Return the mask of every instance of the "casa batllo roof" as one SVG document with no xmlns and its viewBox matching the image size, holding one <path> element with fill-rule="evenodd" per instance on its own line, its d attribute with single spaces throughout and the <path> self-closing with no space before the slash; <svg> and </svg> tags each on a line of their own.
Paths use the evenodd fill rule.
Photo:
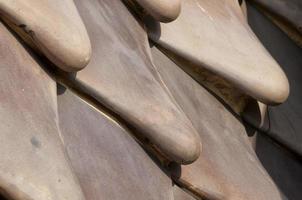
<svg viewBox="0 0 302 200">
<path fill-rule="evenodd" d="M 140 199 L 153 200 L 299 200 L 302 194 L 302 132 L 301 24 L 301 4 L 296 0 L 286 2 L 253 0 L 242 1 L 232 0 L 32 0 L 0 0 L 0 185 L 0 199 L 11 200 L 136 200 Z"/>
</svg>

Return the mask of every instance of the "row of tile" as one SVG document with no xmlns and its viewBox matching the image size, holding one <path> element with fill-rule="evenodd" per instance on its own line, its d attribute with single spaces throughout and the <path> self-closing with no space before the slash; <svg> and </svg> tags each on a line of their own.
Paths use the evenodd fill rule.
<svg viewBox="0 0 302 200">
<path fill-rule="evenodd" d="M 2 24 L 0 35 L 5 43 L 3 51 L 7 53 L 1 57 L 2 73 L 1 91 L 2 119 L 1 130 L 2 138 L 1 151 L 8 153 L 1 156 L 1 180 L 0 184 L 7 196 L 13 199 L 85 199 L 98 199 L 102 197 L 112 199 L 172 199 L 172 183 L 168 172 L 164 173 L 153 159 L 135 141 L 125 130 L 98 110 L 88 104 L 67 90 L 58 89 L 58 100 L 56 100 L 55 83 L 31 56 L 8 31 Z M 214 131 L 214 127 L 223 127 L 223 124 L 215 124 L 208 114 L 208 120 L 200 120 L 203 124 L 193 123 L 203 128 L 202 124 L 208 125 L 209 130 L 198 129 L 207 139 L 204 154 L 200 159 L 206 159 L 206 161 L 197 161 L 194 165 L 182 168 L 180 180 L 185 180 L 211 196 L 221 193 L 224 198 L 228 189 L 222 190 L 216 189 L 227 185 L 228 182 L 220 184 L 223 175 L 210 177 L 217 172 L 230 172 L 223 168 L 225 160 L 221 159 L 216 159 L 215 154 L 223 154 L 226 160 L 237 158 L 233 151 L 232 155 L 227 151 L 232 145 L 223 144 L 229 140 L 235 140 L 226 133 L 226 137 L 217 137 L 218 131 Z M 204 112 L 203 108 L 218 109 L 222 112 L 209 110 L 215 118 L 223 113 L 227 115 L 216 122 L 224 123 L 232 118 L 236 119 L 225 110 L 223 106 L 205 90 L 158 51 L 154 48 L 153 53 L 159 62 L 170 62 L 158 68 L 161 74 L 172 72 L 170 77 L 173 82 L 166 85 L 170 87 L 175 85 L 182 94 L 179 98 L 171 88 L 172 94 L 179 103 L 183 98 L 187 98 L 188 103 L 180 105 L 188 111 L 195 108 L 189 100 L 201 102 L 197 107 Z M 244 153 L 249 148 L 244 135 L 234 135 Z M 250 158 L 242 153 L 243 162 L 237 162 L 234 166 L 248 162 Z M 250 167 L 258 173 L 263 171 L 251 166 L 257 166 L 257 162 L 251 161 Z M 229 174 L 228 176 L 240 182 L 243 177 Z M 194 84 L 198 93 L 183 86 Z M 212 103 L 214 107 L 209 107 L 205 104 L 206 98 Z M 189 94 L 199 94 L 192 99 L 185 96 Z M 191 114 L 186 112 L 190 119 L 199 120 Z M 264 179 L 265 189 L 271 188 L 268 183 Z M 243 188 L 235 188 L 240 191 L 234 194 L 241 194 Z M 222 151 L 217 151 L 214 147 L 221 147 Z M 210 143 L 212 136 L 217 139 L 213 139 L 214 145 Z M 247 151 L 249 155 L 253 157 L 253 152 Z M 180 77 L 184 82 L 176 82 Z M 210 167 L 212 158 L 215 163 Z M 238 148 L 230 148 L 235 150 L 239 153 Z M 57 106 L 59 117 L 55 110 Z M 65 149 L 66 148 L 68 157 L 66 157 Z M 258 177 L 254 174 L 251 178 Z M 245 183 L 251 184 L 252 180 Z M 226 198 L 235 199 L 231 196 Z M 198 95 L 203 95 L 201 99 Z M 212 174 L 209 170 L 214 170 Z M 209 134 L 210 129 L 213 133 Z"/>
<path fill-rule="evenodd" d="M 124 6 L 119 2 L 102 1 L 102 5 L 95 1 L 75 1 L 87 27 L 88 33 L 92 41 L 92 59 L 87 68 L 72 76 L 65 77 L 78 89 L 87 92 L 93 97 L 125 119 L 173 159 L 181 163 L 193 161 L 185 155 L 184 150 L 196 155 L 199 139 L 195 134 L 195 130 L 205 139 L 202 155 L 194 164 L 182 167 L 180 177 L 176 176 L 178 172 L 174 172 L 174 179 L 181 184 L 189 183 L 199 195 L 216 198 L 239 199 L 243 198 L 248 199 L 277 199 L 281 196 L 276 188 L 262 168 L 255 155 L 248 144 L 244 128 L 240 122 L 224 108 L 222 104 L 192 79 L 156 48 L 152 50 L 154 65 L 151 58 L 146 36 L 143 29 Z M 0 52 L 11 52 L 13 58 L 4 56 L 3 63 L 8 64 L 3 73 L 3 89 L 12 87 L 6 95 L 7 113 L 7 122 L 3 125 L 9 127 L 7 133 L 15 132 L 14 136 L 23 144 L 21 158 L 32 158 L 38 169 L 49 171 L 39 159 L 43 159 L 40 152 L 41 144 L 46 144 L 49 151 L 59 155 L 59 164 L 50 169 L 60 173 L 50 179 L 50 183 L 43 183 L 48 177 L 39 176 L 29 168 L 29 164 L 21 160 L 22 164 L 26 166 L 20 176 L 12 175 L 19 169 L 12 169 L 11 177 L 4 176 L 4 189 L 16 199 L 22 196 L 33 193 L 37 195 L 45 194 L 47 198 L 61 199 L 57 197 L 49 197 L 54 192 L 61 195 L 53 185 L 57 181 L 69 182 L 71 187 L 77 188 L 77 181 L 69 172 L 70 164 L 66 163 L 63 151 L 58 147 L 60 136 L 63 140 L 71 160 L 72 168 L 76 168 L 80 183 L 87 185 L 97 180 L 95 184 L 102 184 L 96 174 L 90 179 L 90 171 L 104 170 L 103 174 L 108 175 L 108 182 L 113 179 L 112 165 L 116 166 L 122 161 L 127 161 L 133 159 L 122 156 L 104 166 L 107 160 L 113 156 L 118 144 L 113 147 L 109 146 L 112 138 L 106 138 L 110 142 L 102 143 L 105 137 L 100 141 L 96 140 L 98 130 L 112 130 L 116 132 L 117 127 L 112 125 L 110 121 L 102 123 L 104 127 L 99 127 L 95 122 L 105 118 L 86 103 L 68 93 L 59 98 L 58 107 L 62 104 L 63 110 L 68 105 L 74 105 L 75 109 L 59 112 L 61 117 L 67 121 L 60 123 L 64 130 L 59 134 L 57 129 L 37 128 L 37 132 L 33 132 L 37 118 L 52 127 L 57 127 L 56 109 L 55 84 L 44 80 L 51 85 L 51 95 L 47 96 L 53 114 L 47 113 L 38 113 L 22 118 L 26 125 L 31 122 L 30 132 L 26 132 L 26 137 L 18 137 L 18 132 L 24 125 L 16 126 L 12 108 L 21 103 L 20 107 L 26 108 L 32 99 L 27 100 L 19 93 L 13 94 L 16 89 L 21 91 L 30 89 L 31 98 L 33 89 L 37 90 L 33 95 L 41 95 L 44 87 L 49 95 L 47 87 L 42 84 L 36 88 L 32 88 L 40 84 L 28 82 L 28 88 L 19 88 L 18 82 L 12 83 L 8 80 L 19 80 L 15 77 L 21 77 L 27 81 L 35 81 L 34 72 L 44 73 L 45 78 L 50 80 L 37 64 L 35 68 L 23 68 L 25 58 L 32 61 L 31 66 L 35 62 L 2 25 L 3 38 L 7 38 L 6 43 L 10 50 L 4 49 Z M 30 136 L 45 135 L 50 136 L 45 130 L 55 133 L 53 138 L 58 138 L 54 142 L 48 143 L 42 139 Z M 30 111 L 37 109 L 44 112 L 46 108 L 42 105 L 46 98 L 42 98 L 37 104 L 31 104 L 34 108 L 29 107 Z M 133 174 L 138 173 L 141 177 L 147 176 L 148 167 L 129 172 Z M 23 175 L 31 175 L 26 181 L 31 180 L 31 184 L 22 185 L 19 178 Z M 99 147 L 105 148 L 109 153 L 99 161 L 96 155 L 105 150 Z M 83 191 L 94 190 L 87 193 L 92 197 L 101 195 L 91 187 Z M 249 182 L 245 180 L 246 174 L 244 168 L 252 171 Z M 144 154 L 133 150 L 135 156 L 151 159 Z M 5 147 L 15 155 L 14 146 L 9 146 L 7 142 Z M 15 66 L 18 74 L 13 74 L 7 66 Z M 84 166 L 79 159 L 84 157 L 88 159 Z M 270 193 L 260 193 L 260 185 Z M 34 147 L 37 152 L 27 154 L 28 150 Z M 66 192 L 66 199 L 77 199 Z M 20 161 L 9 156 L 8 161 L 13 162 Z M 88 132 L 93 134 L 90 138 L 82 136 Z M 209 182 L 201 182 L 196 174 Z M 132 162 L 128 165 L 142 166 L 138 163 Z M 123 172 L 123 164 L 116 171 Z M 117 154 L 125 151 L 123 149 L 117 149 Z M 150 174 L 163 173 L 150 170 Z M 83 106 L 80 113 L 74 111 Z M 127 188 L 126 184 L 121 186 L 121 190 Z M 136 142 L 131 142 L 128 151 Z M 74 134 L 78 134 L 78 138 L 70 137 Z M 246 154 L 239 155 L 238 149 Z M 20 192 L 13 192 L 15 186 Z M 10 95 L 14 97 L 15 101 L 11 101 Z M 85 167 L 89 161 L 92 166 Z M 45 189 L 35 190 L 38 186 Z M 131 180 L 132 175 L 124 179 Z M 64 188 L 64 192 L 73 190 Z M 82 198 L 81 194 L 77 195 L 78 199 Z M 52 118 L 49 122 L 44 118 Z M 17 163 L 9 163 L 17 167 Z M 25 115 L 32 112 L 24 111 Z M 68 114 L 73 117 L 68 120 Z M 185 141 L 187 146 L 181 146 Z M 120 17 L 115 15 L 119 11 Z M 258 196 L 251 196 L 254 192 Z M 20 101 L 23 97 L 25 102 Z M 44 198 L 39 196 L 33 198 Z M 236 173 L 232 172 L 233 167 Z"/>
<path fill-rule="evenodd" d="M 68 71 L 75 69 L 80 69 L 87 65 L 85 69 L 73 76 L 68 77 L 74 86 L 86 91 L 119 115 L 125 118 L 139 130 L 144 133 L 144 137 L 151 141 L 165 156 L 180 163 L 190 163 L 197 159 L 199 152 L 199 139 L 189 120 L 181 112 L 170 98 L 154 69 L 151 59 L 147 50 L 148 42 L 145 31 L 137 21 L 120 1 L 109 2 L 105 0 L 100 2 L 95 0 L 87 1 L 75 1 L 76 5 L 71 0 L 57 6 L 55 2 L 46 1 L 42 2 L 32 1 L 30 7 L 21 2 L 2 2 L 0 7 L 3 17 L 14 30 L 22 29 L 33 39 L 32 43 L 38 46 L 44 54 L 58 66 Z M 237 1 L 224 2 L 214 1 L 210 3 L 190 0 L 182 2 L 182 12 L 177 20 L 169 24 L 161 24 L 153 22 L 159 30 L 150 27 L 150 20 L 147 24 L 150 38 L 179 65 L 201 83 L 207 86 L 229 103 L 234 110 L 240 113 L 245 105 L 247 97 L 244 93 L 266 103 L 272 104 L 284 102 L 288 95 L 288 83 L 284 74 L 277 64 L 268 54 L 254 35 L 248 26 Z M 153 1 L 138 1 L 147 10 L 156 10 L 157 6 L 167 7 L 168 3 Z M 71 13 L 67 19 L 63 13 L 66 9 Z M 161 121 L 153 121 L 156 115 L 160 116 Z M 81 19 L 80 14 L 86 24 L 88 35 Z M 61 25 L 54 29 L 52 23 Z M 138 100 L 142 103 L 135 103 L 134 99 Z M 94 46 L 90 46 L 89 38 Z M 42 11 L 48 8 L 46 14 Z M 42 23 L 41 19 L 45 21 L 50 23 Z M 179 142 L 181 137 L 185 142 Z M 175 0 L 175 5 L 180 4 Z M 42 12 L 44 17 L 39 17 Z M 71 53 L 68 49 L 76 52 Z"/>
<path fill-rule="evenodd" d="M 56 1 L 44 0 L 33 0 L 25 2 L 21 0 L 12 1 L 0 0 L 0 17 L 4 20 L 31 46 L 42 53 L 56 65 L 66 71 L 79 71 L 87 65 L 90 59 L 91 53 L 91 46 L 87 32 L 79 14 L 74 4 L 73 0 Z M 180 14 L 180 0 L 169 1 L 171 0 L 151 0 L 138 0 L 138 3 L 149 13 L 158 20 L 167 22 L 175 19 Z"/>
<path fill-rule="evenodd" d="M 9 199 L 20 200 L 30 199 L 35 200 L 42 200 L 113 199 L 145 199 L 156 200 L 160 199 L 167 200 L 193 198 L 175 185 L 173 187 L 169 172 L 161 169 L 155 158 L 149 155 L 130 135 L 126 130 L 99 110 L 96 109 L 69 91 L 60 86 L 56 93 L 56 83 L 49 75 L 32 54 L 23 47 L 4 25 L 0 24 L 1 48 L 0 58 L 1 80 L 0 84 L 1 120 L 0 128 L 1 132 L 0 149 L 1 153 L 0 180 L 1 195 Z"/>
<path fill-rule="evenodd" d="M 160 24 L 155 21 L 149 30 L 149 37 L 170 53 L 175 54 L 177 60 L 182 59 L 194 63 L 195 70 L 205 70 L 216 74 L 247 94 L 265 103 L 271 104 L 282 103 L 287 97 L 289 92 L 287 79 L 275 61 L 268 55 L 249 28 L 245 21 L 237 0 L 227 1 L 213 1 L 209 2 L 197 0 L 182 1 L 176 0 L 171 1 L 153 0 L 137 0 L 137 3 L 156 19 L 160 21 L 172 21 L 179 15 L 177 21 L 167 24 Z M 41 1 L 31 0 L 30 5 L 21 1 L 8 1 L 2 0 L 0 6 L 1 17 L 31 45 L 38 49 L 58 66 L 67 71 L 78 71 L 87 65 L 91 56 L 91 45 L 84 25 L 73 0 L 67 0 L 60 2 L 45 0 Z M 180 15 L 180 6 L 182 5 L 182 11 Z M 106 1 L 100 3 L 105 5 Z M 68 15 L 64 14 L 68 10 Z"/>
</svg>

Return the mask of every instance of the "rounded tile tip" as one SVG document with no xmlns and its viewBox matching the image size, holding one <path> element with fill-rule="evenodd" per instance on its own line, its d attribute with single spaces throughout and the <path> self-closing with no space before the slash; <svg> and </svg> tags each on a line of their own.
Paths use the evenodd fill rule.
<svg viewBox="0 0 302 200">
<path fill-rule="evenodd" d="M 271 75 L 271 77 L 270 81 L 266 80 L 263 92 L 262 97 L 259 98 L 259 102 L 260 101 L 265 104 L 273 106 L 278 105 L 284 103 L 287 99 L 290 93 L 290 87 L 289 82 L 284 72 L 280 72 L 278 76 L 275 76 Z"/>
<path fill-rule="evenodd" d="M 52 49 L 48 51 L 44 49 L 44 52 L 49 59 L 56 65 L 63 70 L 67 72 L 74 72 L 79 71 L 86 67 L 88 64 L 91 58 L 92 51 L 90 41 L 88 42 L 84 42 L 79 44 L 73 45 L 69 45 L 71 44 L 67 43 L 68 46 L 58 49 L 54 50 Z M 77 46 L 75 47 L 72 46 Z"/>
<path fill-rule="evenodd" d="M 288 98 L 290 93 L 290 87 L 289 82 L 287 78 L 286 77 L 284 81 L 280 81 L 278 89 L 275 93 L 274 101 L 271 102 L 271 105 L 278 105 L 285 102 Z"/>
<path fill-rule="evenodd" d="M 152 17 L 158 21 L 166 23 L 173 21 L 178 17 L 181 11 L 181 4 L 180 0 L 137 0 L 137 1 Z"/>
<path fill-rule="evenodd" d="M 183 155 L 183 159 L 184 158 L 180 163 L 184 165 L 187 165 L 192 163 L 198 159 L 201 153 L 202 146 L 201 142 L 197 142 L 199 143 L 195 143 L 191 146 L 187 148 L 187 151 L 185 155 Z"/>
<path fill-rule="evenodd" d="M 198 135 L 188 134 L 189 135 L 184 134 L 180 136 L 175 138 L 170 141 L 170 144 L 166 144 L 166 145 L 163 150 L 167 153 L 168 157 L 173 161 L 179 164 L 187 165 L 192 163 L 199 158 L 201 151 L 201 141 Z"/>
</svg>

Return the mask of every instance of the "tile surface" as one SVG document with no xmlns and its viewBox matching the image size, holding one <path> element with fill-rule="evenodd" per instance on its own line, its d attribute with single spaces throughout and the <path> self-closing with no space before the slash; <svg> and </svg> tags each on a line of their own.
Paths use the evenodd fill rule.
<svg viewBox="0 0 302 200">
<path fill-rule="evenodd" d="M 216 0 L 212 1 L 192 0 L 182 1 L 182 11 L 179 17 L 174 21 L 168 24 L 147 22 L 149 29 L 149 36 L 165 53 L 173 58 L 177 62 L 182 61 L 193 65 L 191 70 L 192 76 L 200 71 L 205 71 L 219 76 L 232 85 L 246 94 L 262 102 L 269 104 L 275 104 L 284 102 L 288 96 L 289 88 L 287 79 L 284 73 L 280 67 L 264 48 L 252 31 L 248 25 L 240 7 L 237 1 L 233 0 L 229 1 L 222 1 Z M 200 76 L 207 75 L 200 72 Z M 186 66 L 179 65 L 185 68 Z"/>
<path fill-rule="evenodd" d="M 181 1 L 179 0 L 135 0 L 145 11 L 157 20 L 163 22 L 170 22 L 176 19 L 179 15 L 181 11 Z"/>
<path fill-rule="evenodd" d="M 10 199 L 19 200 L 84 200 L 81 190 L 69 164 L 68 159 L 61 140 L 57 122 L 56 85 L 55 83 L 24 48 L 7 29 L 4 25 L 0 23 L 0 36 L 1 40 L 0 51 L 0 135 L 0 150 L 1 154 L 0 159 L 0 193 Z"/>
<path fill-rule="evenodd" d="M 242 200 L 240 199 L 252 200 L 281 199 L 281 196 L 277 188 L 260 163 L 249 141 L 245 128 L 240 120 L 236 118 L 218 100 L 191 78 L 156 48 L 152 48 L 154 61 L 167 86 L 176 100 L 198 131 L 203 140 L 203 150 L 199 159 L 190 165 L 182 166 L 173 165 L 173 175 L 174 179 L 185 187 L 199 194 L 199 197 L 207 199 L 223 199 Z"/>
<path fill-rule="evenodd" d="M 29 0 L 25 1 L 21 0 L 0 0 L 0 18 L 4 19 L 23 39 L 35 49 L 41 52 L 52 62 L 65 71 L 77 71 L 86 66 L 90 59 L 91 49 L 90 42 L 86 30 L 75 6 L 73 0 Z"/>
<path fill-rule="evenodd" d="M 91 61 L 85 69 L 69 77 L 74 87 L 86 92 L 125 120 L 137 130 L 143 138 L 146 138 L 167 157 L 180 163 L 190 163 L 199 157 L 200 143 L 200 139 L 191 123 L 173 102 L 156 71 L 151 61 L 150 52 L 147 36 L 143 28 L 127 9 L 121 1 L 102 0 L 104 1 L 90 0 L 77 0 L 76 4 L 87 28 L 92 44 L 93 53 Z"/>
<path fill-rule="evenodd" d="M 108 199 L 113 200 L 125 199 L 126 200 L 142 199 L 151 200 L 173 200 L 173 195 L 172 182 L 168 174 L 165 174 L 156 163 L 130 135 L 127 131 L 110 119 L 103 113 L 97 110 L 75 95 L 68 90 L 58 94 L 58 106 L 60 122 L 59 123 L 63 139 L 75 173 L 79 179 L 82 188 L 86 198 L 90 200 Z"/>
</svg>

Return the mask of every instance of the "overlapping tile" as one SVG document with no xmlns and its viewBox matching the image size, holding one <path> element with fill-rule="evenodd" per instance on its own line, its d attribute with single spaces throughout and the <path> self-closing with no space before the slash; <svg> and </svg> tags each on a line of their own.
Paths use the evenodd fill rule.
<svg viewBox="0 0 302 200">
<path fill-rule="evenodd" d="M 245 93 L 264 103 L 271 104 L 276 104 L 281 103 L 286 100 L 289 92 L 289 88 L 287 79 L 283 72 L 273 58 L 268 53 L 248 26 L 237 1 L 220 1 L 216 0 L 212 1 L 190 0 L 182 1 L 182 11 L 179 17 L 174 21 L 168 24 L 159 24 L 148 22 L 149 37 L 168 55 L 172 57 L 180 66 L 185 67 L 179 60 L 183 60 L 192 64 L 199 70 L 206 70 L 217 75 Z"/>
<path fill-rule="evenodd" d="M 0 136 L 0 193 L 9 199 L 20 200 L 84 200 L 81 190 L 76 179 L 73 174 L 65 154 L 64 148 L 61 140 L 57 122 L 56 99 L 56 84 L 46 73 L 9 31 L 1 22 L 0 27 L 0 36 L 1 40 L 0 51 Z"/>
<path fill-rule="evenodd" d="M 35 49 L 41 52 L 50 60 L 65 71 L 77 71 L 85 67 L 89 61 L 91 52 L 91 45 L 86 30 L 75 6 L 73 0 L 29 0 L 25 1 L 21 0 L 16 0 L 10 1 L 4 0 L 0 0 L 0 17 L 6 21 L 23 39 Z"/>
<path fill-rule="evenodd" d="M 253 149 L 250 144 L 246 131 L 241 121 L 234 116 L 226 109 L 224 105 L 202 87 L 165 56 L 162 52 L 155 48 L 152 48 L 154 61 L 164 81 L 177 101 L 194 125 L 203 139 L 203 150 L 198 160 L 191 164 L 185 166 L 173 165 L 173 177 L 178 183 L 197 194 L 202 198 L 207 199 L 228 199 L 237 200 L 241 199 L 252 200 L 281 199 L 281 194 L 260 163 Z"/>
<path fill-rule="evenodd" d="M 200 149 L 200 141 L 199 137 L 191 123 L 173 101 L 161 81 L 151 61 L 148 41 L 147 36 L 143 28 L 131 14 L 121 1 L 102 0 L 104 1 L 90 0 L 77 0 L 76 4 L 87 28 L 92 44 L 93 53 L 91 61 L 85 69 L 73 75 L 68 77 L 74 88 L 87 93 L 116 114 L 120 116 L 138 132 L 142 138 L 146 138 L 157 149 L 165 156 L 169 159 L 181 163 L 190 163 L 197 159 Z"/>
<path fill-rule="evenodd" d="M 280 30 L 253 7 L 248 5 L 249 22 L 254 31 L 265 46 L 280 64 L 288 77 L 291 88 L 290 96 L 286 102 L 280 106 L 268 108 L 268 113 L 270 128 L 267 132 L 268 134 L 284 144 L 289 148 L 302 155 L 302 132 L 301 134 L 302 126 L 302 104 L 301 106 L 302 98 L 302 84 L 301 77 L 302 71 L 301 67 L 302 63 L 302 50 L 297 46 Z"/>
<path fill-rule="evenodd" d="M 110 118 L 75 95 L 68 90 L 61 90 L 58 96 L 59 123 L 63 139 L 74 170 L 79 180 L 86 198 L 90 200 L 108 199 L 109 200 L 118 200 L 122 199 L 127 200 L 141 199 L 150 200 L 173 200 L 173 193 L 172 182 L 170 178 L 143 149 L 130 135 L 127 131 L 118 124 L 110 119 Z"/>
</svg>

